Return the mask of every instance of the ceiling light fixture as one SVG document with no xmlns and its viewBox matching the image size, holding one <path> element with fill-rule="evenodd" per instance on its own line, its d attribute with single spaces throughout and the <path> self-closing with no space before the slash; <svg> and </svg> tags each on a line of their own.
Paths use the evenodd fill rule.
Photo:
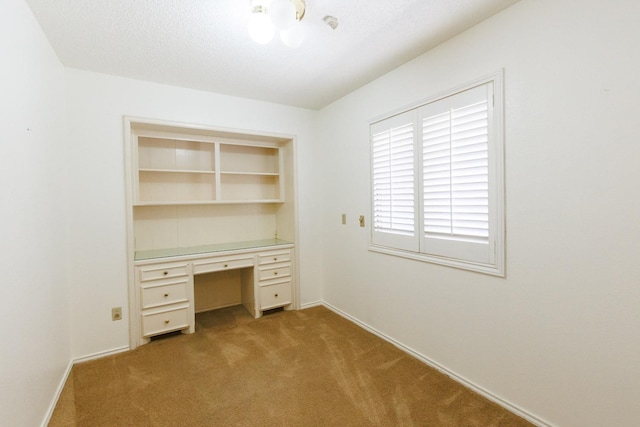
<svg viewBox="0 0 640 427">
<path fill-rule="evenodd" d="M 267 44 L 274 38 L 275 30 L 271 21 L 267 15 L 267 10 L 265 6 L 261 5 L 256 5 L 252 7 L 251 14 L 248 24 L 248 31 L 251 38 L 256 42 L 260 44 Z"/>
<path fill-rule="evenodd" d="M 248 30 L 249 34 L 253 40 L 260 44 L 268 44 L 273 38 L 277 29 L 280 33 L 281 41 L 287 46 L 294 48 L 301 45 L 305 36 L 305 31 L 300 22 L 305 15 L 306 5 L 304 0 L 251 0 L 251 16 L 248 23 Z"/>
</svg>

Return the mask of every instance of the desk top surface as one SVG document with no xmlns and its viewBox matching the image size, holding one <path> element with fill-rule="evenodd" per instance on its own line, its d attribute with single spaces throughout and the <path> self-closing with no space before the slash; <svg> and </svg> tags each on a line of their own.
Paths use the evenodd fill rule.
<svg viewBox="0 0 640 427">
<path fill-rule="evenodd" d="M 135 261 L 147 260 L 188 255 L 193 255 L 218 252 L 257 248 L 273 246 L 291 245 L 293 242 L 277 239 L 265 239 L 259 240 L 223 243 L 179 248 L 167 248 L 151 250 L 135 251 Z"/>
</svg>

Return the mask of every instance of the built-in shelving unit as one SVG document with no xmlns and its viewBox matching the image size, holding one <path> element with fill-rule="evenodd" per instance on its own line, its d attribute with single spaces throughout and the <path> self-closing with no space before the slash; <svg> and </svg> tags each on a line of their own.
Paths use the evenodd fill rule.
<svg viewBox="0 0 640 427">
<path fill-rule="evenodd" d="M 263 134 L 145 119 L 125 118 L 128 204 L 131 348 L 148 341 L 149 337 L 174 330 L 194 331 L 194 311 L 242 303 L 253 316 L 260 316 L 263 310 L 279 306 L 298 308 L 295 254 L 296 228 L 294 166 L 294 139 L 288 136 Z M 244 268 L 244 273 L 217 275 L 213 272 Z M 200 305 L 195 303 L 194 282 L 201 299 Z M 234 284 L 232 278 L 241 278 L 241 284 Z M 241 300 L 234 301 L 235 296 L 242 294 Z"/>
<path fill-rule="evenodd" d="M 232 140 L 228 138 L 218 138 L 199 135 L 177 135 L 172 133 L 150 132 L 139 130 L 134 132 L 134 156 L 138 157 L 134 183 L 135 193 L 134 206 L 193 204 L 240 203 L 279 203 L 284 201 L 283 181 L 281 177 L 283 168 L 280 144 L 263 141 Z"/>
</svg>

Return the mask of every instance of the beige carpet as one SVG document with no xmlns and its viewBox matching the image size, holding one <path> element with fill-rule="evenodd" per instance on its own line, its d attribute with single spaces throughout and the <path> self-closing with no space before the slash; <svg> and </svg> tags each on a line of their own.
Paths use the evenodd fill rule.
<svg viewBox="0 0 640 427">
<path fill-rule="evenodd" d="M 527 422 L 476 394 L 377 337 L 323 307 L 273 313 L 255 320 L 241 307 L 232 307 L 198 315 L 196 334 L 165 337 L 129 352 L 74 365 L 49 426 L 483 426 L 531 426 Z"/>
</svg>

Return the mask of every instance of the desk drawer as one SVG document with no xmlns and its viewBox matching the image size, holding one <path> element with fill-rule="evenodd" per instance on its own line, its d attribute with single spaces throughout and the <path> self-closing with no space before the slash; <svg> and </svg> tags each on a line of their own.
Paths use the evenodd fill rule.
<svg viewBox="0 0 640 427">
<path fill-rule="evenodd" d="M 287 305 L 291 303 L 291 282 L 284 283 L 267 286 L 259 287 L 260 299 L 260 306 L 261 310 Z"/>
<path fill-rule="evenodd" d="M 143 336 L 150 336 L 186 328 L 189 327 L 188 307 L 184 307 L 162 312 L 150 314 L 143 314 L 142 317 Z"/>
<path fill-rule="evenodd" d="M 290 262 L 291 260 L 291 251 L 287 250 L 288 251 L 280 251 L 261 254 L 258 255 L 258 265 L 266 265 L 275 263 Z"/>
<path fill-rule="evenodd" d="M 198 274 L 219 271 L 250 267 L 254 267 L 254 256 L 249 257 L 217 259 L 213 259 L 194 262 L 193 268 L 194 274 Z"/>
<path fill-rule="evenodd" d="M 259 269 L 259 281 L 273 279 L 281 277 L 289 277 L 291 274 L 291 264 L 281 264 L 275 265 L 275 263 L 272 267 L 262 268 Z"/>
<path fill-rule="evenodd" d="M 188 302 L 187 285 L 186 277 L 185 280 L 171 283 L 164 284 L 159 286 L 142 286 L 142 307 L 143 309 L 181 302 Z"/>
<path fill-rule="evenodd" d="M 174 264 L 172 265 L 166 265 L 141 267 L 139 270 L 140 278 L 142 282 L 167 278 L 186 276 L 189 274 L 188 269 L 188 264 Z"/>
</svg>

